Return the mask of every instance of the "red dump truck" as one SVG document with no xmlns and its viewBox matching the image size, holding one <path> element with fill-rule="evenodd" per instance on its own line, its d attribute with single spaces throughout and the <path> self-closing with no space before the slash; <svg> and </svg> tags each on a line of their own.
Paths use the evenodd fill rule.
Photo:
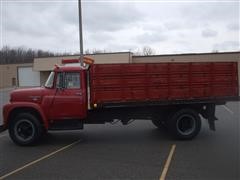
<svg viewBox="0 0 240 180">
<path fill-rule="evenodd" d="M 113 123 L 120 120 L 124 126 L 133 120 L 151 120 L 156 127 L 161 128 L 167 128 L 168 132 L 177 138 L 186 140 L 194 138 L 199 132 L 201 128 L 201 118 L 207 119 L 211 130 L 215 130 L 215 106 L 222 105 L 229 101 L 237 101 L 239 98 L 238 71 L 236 62 L 208 62 L 176 63 L 171 63 L 154 63 L 132 64 L 92 64 L 88 68 L 68 66 L 56 66 L 49 76 L 44 87 L 14 90 L 11 95 L 9 104 L 6 104 L 3 109 L 4 123 L 2 129 L 8 129 L 11 138 L 17 145 L 30 145 L 37 142 L 47 130 L 64 130 L 83 129 L 84 124 L 103 124 L 107 122 Z"/>
</svg>

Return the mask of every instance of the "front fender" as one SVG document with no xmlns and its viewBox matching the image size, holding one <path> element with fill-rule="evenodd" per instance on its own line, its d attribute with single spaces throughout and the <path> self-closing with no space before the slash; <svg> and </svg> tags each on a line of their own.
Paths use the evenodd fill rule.
<svg viewBox="0 0 240 180">
<path fill-rule="evenodd" d="M 4 120 L 3 123 L 4 121 L 3 127 L 6 128 L 7 128 L 9 117 L 12 111 L 13 112 L 15 109 L 20 108 L 31 108 L 37 111 L 40 115 L 42 119 L 44 125 L 47 130 L 49 126 L 48 121 L 46 117 L 44 112 L 41 107 L 37 104 L 29 102 L 14 102 L 12 103 L 11 103 L 4 105 L 3 110 L 3 116 Z"/>
</svg>

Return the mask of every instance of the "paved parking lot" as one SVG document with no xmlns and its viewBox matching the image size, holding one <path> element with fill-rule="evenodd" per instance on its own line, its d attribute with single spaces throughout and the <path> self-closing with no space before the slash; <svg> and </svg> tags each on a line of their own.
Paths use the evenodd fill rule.
<svg viewBox="0 0 240 180">
<path fill-rule="evenodd" d="M 149 121 L 136 121 L 126 127 L 120 124 L 112 125 L 108 124 L 104 125 L 86 125 L 84 131 L 73 131 L 51 132 L 36 146 L 30 147 L 20 147 L 13 144 L 6 131 L 0 134 L 0 178 L 7 174 L 9 179 L 159 179 L 166 167 L 166 163 L 173 145 L 176 145 L 165 179 L 239 179 L 240 160 L 239 153 L 239 113 L 240 108 L 239 103 L 228 103 L 226 107 L 220 105 L 217 109 L 217 116 L 220 120 L 216 123 L 217 131 L 213 132 L 208 129 L 207 123 L 203 120 L 203 127 L 198 137 L 191 141 L 176 141 L 170 138 L 166 132 L 157 130 Z"/>
<path fill-rule="evenodd" d="M 3 105 L 7 103 L 9 100 L 9 95 L 12 89 L 13 88 L 7 88 L 5 89 L 0 89 L 0 125 L 3 123 L 2 110 Z"/>
</svg>

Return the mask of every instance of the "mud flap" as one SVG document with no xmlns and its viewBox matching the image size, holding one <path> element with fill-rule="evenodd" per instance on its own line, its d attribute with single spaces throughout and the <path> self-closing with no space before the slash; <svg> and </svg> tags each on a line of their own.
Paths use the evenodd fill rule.
<svg viewBox="0 0 240 180">
<path fill-rule="evenodd" d="M 216 105 L 214 104 L 208 104 L 206 107 L 205 114 L 206 112 L 205 116 L 206 114 L 206 118 L 208 121 L 210 130 L 216 131 L 214 130 L 216 130 L 215 125 L 215 121 L 218 120 L 215 115 Z"/>
</svg>

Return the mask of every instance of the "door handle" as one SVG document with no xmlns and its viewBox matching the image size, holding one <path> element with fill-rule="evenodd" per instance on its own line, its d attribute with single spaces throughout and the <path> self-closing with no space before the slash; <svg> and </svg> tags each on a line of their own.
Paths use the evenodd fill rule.
<svg viewBox="0 0 240 180">
<path fill-rule="evenodd" d="M 76 93 L 75 94 L 80 96 L 81 95 L 83 94 L 80 92 Z"/>
</svg>

